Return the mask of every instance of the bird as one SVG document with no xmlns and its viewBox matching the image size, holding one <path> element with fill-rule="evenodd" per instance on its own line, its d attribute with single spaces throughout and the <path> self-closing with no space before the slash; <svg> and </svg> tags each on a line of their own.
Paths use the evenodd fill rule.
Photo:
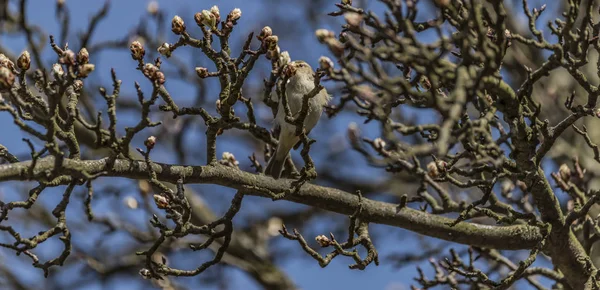
<svg viewBox="0 0 600 290">
<path fill-rule="evenodd" d="M 297 60 L 289 63 L 284 68 L 282 73 L 289 77 L 285 87 L 285 92 L 287 97 L 287 101 L 292 117 L 296 118 L 300 113 L 304 96 L 311 92 L 315 87 L 314 72 L 310 65 L 304 61 Z M 289 152 L 300 139 L 296 134 L 296 126 L 287 122 L 285 119 L 286 115 L 282 101 L 278 100 L 279 103 L 275 118 L 275 126 L 280 126 L 280 131 L 277 148 L 269 161 L 264 173 L 276 179 L 280 178 Z M 324 87 L 316 95 L 309 100 L 309 106 L 308 113 L 304 121 L 304 128 L 307 134 L 317 125 L 324 108 L 331 98 Z"/>
</svg>

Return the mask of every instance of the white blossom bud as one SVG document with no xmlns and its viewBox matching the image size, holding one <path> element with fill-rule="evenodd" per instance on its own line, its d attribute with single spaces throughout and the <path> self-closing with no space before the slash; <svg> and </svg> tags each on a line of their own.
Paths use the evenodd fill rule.
<svg viewBox="0 0 600 290">
<path fill-rule="evenodd" d="M 261 40 L 261 41 L 266 38 L 272 35 L 272 29 L 268 26 L 264 26 L 266 27 L 263 27 L 259 36 L 257 36 L 257 39 Z"/>
<path fill-rule="evenodd" d="M 380 138 L 376 138 L 373 142 L 375 148 L 379 150 L 383 150 L 386 145 L 386 142 L 382 139 Z"/>
<path fill-rule="evenodd" d="M 86 77 L 92 72 L 95 70 L 95 65 L 93 64 L 84 64 L 79 66 L 78 75 L 80 77 Z"/>
<path fill-rule="evenodd" d="M 326 70 L 326 71 L 332 68 L 333 68 L 334 64 L 332 60 L 330 58 L 323 56 L 322 55 L 319 59 L 319 64 L 321 69 Z"/>
<path fill-rule="evenodd" d="M 242 12 L 239 8 L 235 8 L 229 13 L 228 18 L 231 21 L 236 21 L 241 18 Z"/>
<path fill-rule="evenodd" d="M 218 6 L 215 5 L 211 7 L 210 12 L 214 17 L 217 23 L 220 22 L 220 12 Z"/>
<path fill-rule="evenodd" d="M 170 46 L 169 44 L 165 42 L 160 46 L 159 47 L 157 50 L 161 55 L 163 55 L 168 58 L 169 56 L 170 58 L 171 54 Z"/>
<path fill-rule="evenodd" d="M 57 63 L 54 63 L 52 69 L 53 73 L 58 76 L 63 76 L 64 74 L 64 73 L 63 69 L 61 65 Z"/>
<path fill-rule="evenodd" d="M 203 10 L 201 13 L 202 18 L 201 16 L 202 23 L 212 29 L 216 29 L 216 24 L 217 22 L 215 17 L 211 12 L 207 10 Z"/>
<path fill-rule="evenodd" d="M 150 149 L 151 149 L 155 146 L 156 142 L 156 137 L 154 136 L 150 136 L 144 141 L 144 145 Z"/>
<path fill-rule="evenodd" d="M 317 29 L 315 33 L 316 36 L 319 41 L 319 42 L 323 43 L 325 40 L 326 39 L 333 38 L 334 36 L 334 32 L 326 29 Z"/>
</svg>

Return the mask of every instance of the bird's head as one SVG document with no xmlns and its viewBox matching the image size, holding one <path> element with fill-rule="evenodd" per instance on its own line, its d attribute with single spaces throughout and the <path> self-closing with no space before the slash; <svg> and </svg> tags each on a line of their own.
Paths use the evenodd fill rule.
<svg viewBox="0 0 600 290">
<path fill-rule="evenodd" d="M 284 75 L 290 78 L 294 76 L 299 74 L 306 75 L 312 75 L 314 71 L 313 70 L 309 64 L 305 62 L 300 60 L 296 60 L 291 62 L 287 64 L 283 71 Z"/>
</svg>

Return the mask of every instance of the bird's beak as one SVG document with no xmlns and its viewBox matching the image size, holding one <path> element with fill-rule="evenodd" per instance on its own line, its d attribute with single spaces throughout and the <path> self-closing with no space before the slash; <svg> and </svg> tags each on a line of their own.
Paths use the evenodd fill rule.
<svg viewBox="0 0 600 290">
<path fill-rule="evenodd" d="M 287 64 L 283 71 L 284 76 L 288 77 L 289 78 L 293 76 L 296 72 L 296 68 L 293 64 L 289 63 L 291 64 Z"/>
</svg>

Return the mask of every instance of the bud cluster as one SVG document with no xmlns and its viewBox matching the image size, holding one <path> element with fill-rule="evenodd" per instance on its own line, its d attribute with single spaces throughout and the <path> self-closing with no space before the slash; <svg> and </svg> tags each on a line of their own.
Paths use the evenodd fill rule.
<svg viewBox="0 0 600 290">
<path fill-rule="evenodd" d="M 437 160 L 435 161 L 431 161 L 431 162 L 427 164 L 428 175 L 433 178 L 436 178 L 446 173 L 447 168 L 447 164 L 445 161 L 441 160 Z"/>
<path fill-rule="evenodd" d="M 331 245 L 332 243 L 330 239 L 324 235 L 320 235 L 316 237 L 315 238 L 316 242 L 322 247 L 327 247 Z"/>
<path fill-rule="evenodd" d="M 156 82 L 161 85 L 165 83 L 165 77 L 164 73 L 160 71 L 158 67 L 155 65 L 150 63 L 146 63 L 143 67 L 142 69 L 142 73 L 151 80 Z"/>
<path fill-rule="evenodd" d="M 206 26 L 211 30 L 217 30 L 217 25 L 221 20 L 219 8 L 215 5 L 209 10 L 203 10 L 199 12 L 194 15 L 194 19 L 197 25 L 201 27 Z M 228 15 L 227 20 L 233 22 L 241 17 L 241 10 L 237 9 L 237 10 L 234 14 L 234 10 Z"/>
<path fill-rule="evenodd" d="M 239 161 L 237 161 L 235 157 L 232 153 L 228 152 L 224 152 L 222 155 L 222 159 L 218 162 L 226 166 L 233 167 L 238 167 L 239 165 Z"/>
</svg>

